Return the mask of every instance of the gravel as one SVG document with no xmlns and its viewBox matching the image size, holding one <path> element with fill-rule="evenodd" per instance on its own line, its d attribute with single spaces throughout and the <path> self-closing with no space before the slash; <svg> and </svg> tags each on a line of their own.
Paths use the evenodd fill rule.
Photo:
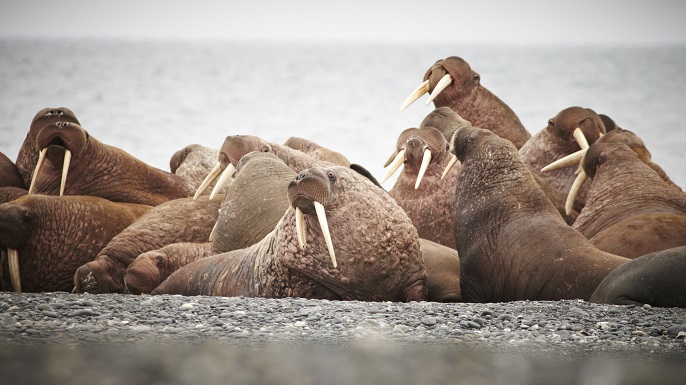
<svg viewBox="0 0 686 385">
<path fill-rule="evenodd" d="M 212 297 L 101 295 L 57 293 L 28 294 L 0 293 L 0 382 L 12 383 L 133 384 L 180 383 L 277 383 L 368 383 L 411 384 L 440 382 L 529 384 L 533 383 L 606 384 L 681 383 L 686 376 L 686 309 L 591 304 L 583 301 L 546 301 L 475 304 L 418 302 L 408 303 Z"/>
</svg>

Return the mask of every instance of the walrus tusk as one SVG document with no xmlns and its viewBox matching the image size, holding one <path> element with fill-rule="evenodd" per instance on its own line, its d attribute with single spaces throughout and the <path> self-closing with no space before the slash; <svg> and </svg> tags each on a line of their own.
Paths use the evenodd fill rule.
<svg viewBox="0 0 686 385">
<path fill-rule="evenodd" d="M 384 183 L 389 178 L 393 175 L 404 162 L 405 154 L 406 150 L 402 149 L 398 153 L 394 159 L 388 167 L 388 168 L 380 183 Z"/>
<path fill-rule="evenodd" d="M 429 92 L 429 80 L 426 80 L 417 87 L 407 98 L 401 106 L 400 111 L 402 111 L 414 102 L 424 94 Z"/>
<path fill-rule="evenodd" d="M 540 172 L 545 172 L 554 170 L 569 166 L 579 164 L 587 150 L 586 149 L 582 149 L 557 160 L 542 168 Z"/>
<path fill-rule="evenodd" d="M 327 220 L 324 206 L 320 203 L 314 200 L 314 205 L 319 222 L 321 228 L 325 239 L 331 260 L 334 268 L 337 267 L 337 264 L 333 246 Z"/>
<path fill-rule="evenodd" d="M 209 243 L 210 242 L 214 242 L 215 237 L 216 235 L 216 231 L 218 223 L 218 220 L 217 220 L 214 225 L 208 238 Z"/>
<path fill-rule="evenodd" d="M 197 200 L 198 197 L 207 189 L 209 185 L 217 179 L 221 172 L 221 164 L 217 163 L 214 167 L 208 174 L 202 182 L 198 188 L 192 200 Z"/>
<path fill-rule="evenodd" d="M 583 184 L 587 178 L 587 174 L 581 168 L 581 170 L 575 179 L 571 188 L 570 189 L 565 205 L 565 212 L 569 215 L 573 212 L 573 205 L 576 198 Z"/>
<path fill-rule="evenodd" d="M 34 193 L 36 180 L 39 173 L 42 168 L 45 161 L 45 157 L 47 150 L 47 148 L 45 148 L 39 152 L 39 158 L 33 174 L 31 183 L 28 194 L 32 194 Z"/>
<path fill-rule="evenodd" d="M 582 150 L 587 149 L 589 146 L 588 142 L 582 130 L 579 127 L 574 130 L 573 135 L 574 138 Z"/>
<path fill-rule="evenodd" d="M 295 213 L 296 235 L 300 250 L 306 246 L 307 241 L 306 234 L 306 224 L 304 220 L 304 215 L 300 209 L 296 207 Z"/>
<path fill-rule="evenodd" d="M 426 103 L 426 105 L 427 105 L 433 101 L 443 90 L 449 86 L 452 81 L 451 75 L 447 74 L 442 77 L 434 88 L 433 93 L 431 93 Z"/>
<path fill-rule="evenodd" d="M 60 196 L 64 196 L 64 190 L 65 186 L 71 159 L 72 155 L 70 150 L 67 149 L 65 152 L 64 157 L 62 173 L 60 188 Z"/>
<path fill-rule="evenodd" d="M 432 158 L 432 154 L 430 150 L 431 149 L 426 148 L 424 152 L 421 165 L 418 174 L 415 185 L 415 189 L 417 189 L 430 163 Z"/>
<path fill-rule="evenodd" d="M 20 274 L 19 270 L 18 251 L 17 249 L 9 248 L 7 249 L 9 269 L 11 282 L 14 292 L 21 292 Z"/>
<path fill-rule="evenodd" d="M 442 174 L 441 177 L 442 180 L 445 176 L 456 163 L 458 160 L 457 156 L 456 155 L 452 155 L 452 157 L 449 162 Z"/>
<path fill-rule="evenodd" d="M 222 173 L 214 187 L 210 195 L 210 200 L 213 200 L 222 188 L 232 180 L 232 176 L 236 170 L 235 166 L 230 163 Z"/>
</svg>

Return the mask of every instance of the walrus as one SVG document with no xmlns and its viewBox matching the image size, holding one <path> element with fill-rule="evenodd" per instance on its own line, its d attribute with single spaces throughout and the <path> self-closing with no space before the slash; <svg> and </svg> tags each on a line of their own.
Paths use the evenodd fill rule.
<svg viewBox="0 0 686 385">
<path fill-rule="evenodd" d="M 15 163 L 22 178 L 23 182 L 23 188 L 28 189 L 32 182 L 33 176 L 39 157 L 39 149 L 36 149 L 36 137 L 41 129 L 50 124 L 58 122 L 68 122 L 80 125 L 80 123 L 73 111 L 65 107 L 60 107 L 56 108 L 44 108 L 37 112 L 32 120 L 29 130 L 23 143 L 19 150 Z"/>
<path fill-rule="evenodd" d="M 37 163 L 33 182 L 28 192 L 50 195 L 87 195 L 98 196 L 112 201 L 145 204 L 154 206 L 173 199 L 192 196 L 194 191 L 189 182 L 173 174 L 153 167 L 139 160 L 121 149 L 101 143 L 80 126 L 74 123 L 60 121 L 43 127 L 36 136 L 37 149 L 41 154 Z"/>
<path fill-rule="evenodd" d="M 0 187 L 10 187 L 25 188 L 25 186 L 21 175 L 17 167 L 4 153 L 0 152 Z"/>
<path fill-rule="evenodd" d="M 686 308 L 686 261 L 686 246 L 673 248 L 644 255 L 618 267 L 609 274 L 605 278 L 598 286 L 590 298 L 590 302 L 623 305 L 641 305 L 648 304 L 652 306 Z"/>
<path fill-rule="evenodd" d="M 421 250 L 427 277 L 428 293 L 428 300 L 435 302 L 461 302 L 462 298 L 460 290 L 460 263 L 457 251 L 453 248 L 448 247 L 426 239 L 420 238 L 420 246 Z"/>
<path fill-rule="evenodd" d="M 73 293 L 83 293 L 87 292 L 92 294 L 113 293 L 126 293 L 123 278 L 123 271 L 134 259 L 144 252 L 161 248 L 166 245 L 181 242 L 189 242 L 198 243 L 207 242 L 213 225 L 217 219 L 220 200 L 211 201 L 204 195 L 196 200 L 189 198 L 180 198 L 158 205 L 132 223 L 113 238 L 98 254 L 95 259 L 79 267 L 73 275 Z"/>
<path fill-rule="evenodd" d="M 426 274 L 420 250 L 419 237 L 409 218 L 387 193 L 353 170 L 339 166 L 309 168 L 301 172 L 288 185 L 289 208 L 274 230 L 258 243 L 248 248 L 203 258 L 180 268 L 151 293 L 153 294 L 213 295 L 222 296 L 296 297 L 319 299 L 384 301 L 422 301 L 427 299 Z"/>
<path fill-rule="evenodd" d="M 25 195 L 11 202 L 0 205 L 0 246 L 8 249 L 9 270 L 3 268 L 3 291 L 11 288 L 16 292 L 71 291 L 73 274 L 79 266 L 93 259 L 110 240 L 140 216 L 150 210 L 150 206 L 122 203 L 115 203 L 98 197 L 76 196 L 60 197 L 40 195 Z"/>
<path fill-rule="evenodd" d="M 199 188 L 205 177 L 214 167 L 220 151 L 197 144 L 191 144 L 174 153 L 170 159 L 170 172 L 188 181 L 196 192 Z M 219 194 L 225 194 L 225 189 L 219 189 Z M 207 187 L 213 188 L 215 184 L 211 184 Z M 210 195 L 208 190 L 204 194 Z"/>
<path fill-rule="evenodd" d="M 141 254 L 132 261 L 124 271 L 123 276 L 124 284 L 127 292 L 133 294 L 139 294 L 143 293 L 148 294 L 154 289 L 176 270 L 194 261 L 214 254 L 212 250 L 212 246 L 211 242 L 199 243 L 180 242 L 168 245 L 156 250 L 152 250 Z"/>
<path fill-rule="evenodd" d="M 351 164 L 349 160 L 342 154 L 322 146 L 310 140 L 298 137 L 289 137 L 284 143 L 285 146 L 298 150 L 320 160 L 343 166 L 349 167 Z"/>
<path fill-rule="evenodd" d="M 487 130 L 467 126 L 457 131 L 451 143 L 452 150 L 462 164 L 455 193 L 455 234 L 460 262 L 460 280 L 462 299 L 467 302 L 489 302 L 523 300 L 589 299 L 595 289 L 608 273 L 629 259 L 598 250 L 581 234 L 567 225 L 535 181 L 516 148 L 512 143 Z"/>
<path fill-rule="evenodd" d="M 577 230 L 585 236 L 599 249 L 629 258 L 636 258 L 646 254 L 679 246 L 686 245 L 686 194 L 667 182 L 652 168 L 642 160 L 641 156 L 624 143 L 600 140 L 590 146 L 584 157 L 583 164 L 584 171 L 591 179 L 589 192 L 585 206 L 573 226 Z M 616 136 L 621 132 L 616 130 L 612 132 Z"/>
<path fill-rule="evenodd" d="M 406 100 L 401 107 L 401 111 L 425 93 L 430 92 L 430 97 L 426 104 L 433 101 L 436 108 L 447 106 L 454 110 L 474 126 L 490 130 L 514 143 L 517 148 L 521 148 L 531 136 L 512 109 L 495 95 L 481 85 L 480 75 L 472 70 L 467 62 L 460 57 L 452 56 L 445 59 L 439 60 L 424 74 L 424 81 Z"/>
</svg>

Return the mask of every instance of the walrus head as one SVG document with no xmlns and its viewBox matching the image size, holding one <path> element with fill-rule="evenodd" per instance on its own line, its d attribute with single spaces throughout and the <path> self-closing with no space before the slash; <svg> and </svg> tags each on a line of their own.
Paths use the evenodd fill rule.
<svg viewBox="0 0 686 385">
<path fill-rule="evenodd" d="M 442 133 L 438 129 L 431 127 L 425 127 L 423 128 L 413 128 L 407 129 L 400 134 L 396 146 L 396 151 L 389 159 L 386 164 L 388 167 L 387 171 L 381 181 L 383 183 L 396 172 L 401 165 L 404 165 L 404 172 L 417 173 L 417 177 L 415 185 L 416 190 L 419 186 L 421 181 L 431 162 L 440 162 L 448 153 L 449 146 Z"/>
<path fill-rule="evenodd" d="M 21 292 L 21 287 L 19 267 L 19 252 L 25 245 L 30 234 L 33 223 L 35 219 L 35 213 L 29 207 L 15 203 L 5 203 L 0 206 L 0 247 L 7 248 L 7 250 L 10 278 L 14 292 Z"/>
<path fill-rule="evenodd" d="M 460 57 L 452 56 L 445 59 L 439 60 L 425 73 L 423 82 L 405 101 L 401 107 L 401 111 L 414 102 L 425 93 L 430 93 L 430 96 L 426 103 L 427 105 L 433 101 L 436 107 L 449 106 L 456 100 L 464 97 L 472 92 L 480 86 L 480 75 L 471 69 L 468 63 Z M 447 89 L 449 92 L 442 92 Z"/>
<path fill-rule="evenodd" d="M 80 125 L 78 120 L 73 111 L 65 107 L 60 107 L 56 108 L 45 108 L 37 112 L 32 120 L 31 129 L 35 129 L 39 130 L 46 125 L 60 121 L 73 123 Z"/>
<path fill-rule="evenodd" d="M 124 272 L 124 283 L 126 288 L 129 293 L 138 295 L 142 293 L 149 293 L 154 289 L 162 282 L 161 273 L 165 268 L 168 263 L 168 258 L 166 254 L 158 250 L 153 250 L 142 254 L 135 259 L 127 268 Z"/>
<path fill-rule="evenodd" d="M 125 288 L 123 283 L 122 276 L 123 268 L 120 263 L 116 262 L 108 256 L 103 254 L 99 256 L 94 260 L 85 264 L 77 269 L 74 278 L 74 287 L 71 293 L 88 293 L 92 294 L 111 293 L 124 293 Z"/>
</svg>

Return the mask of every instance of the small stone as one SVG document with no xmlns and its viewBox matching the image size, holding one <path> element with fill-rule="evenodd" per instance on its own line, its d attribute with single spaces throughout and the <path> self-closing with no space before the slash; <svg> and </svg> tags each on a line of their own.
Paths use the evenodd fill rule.
<svg viewBox="0 0 686 385">
<path fill-rule="evenodd" d="M 184 303 L 179 307 L 181 311 L 182 310 L 189 310 L 193 309 L 195 304 L 193 303 Z"/>
<path fill-rule="evenodd" d="M 304 321 L 297 321 L 292 325 L 295 327 L 304 327 L 308 324 Z"/>
<path fill-rule="evenodd" d="M 422 324 L 428 326 L 432 326 L 436 325 L 437 322 L 436 317 L 424 317 L 421 321 Z"/>
<path fill-rule="evenodd" d="M 92 309 L 88 308 L 84 308 L 86 309 L 78 309 L 68 315 L 72 317 L 83 316 L 93 316 L 96 314 L 95 313 Z"/>
</svg>

